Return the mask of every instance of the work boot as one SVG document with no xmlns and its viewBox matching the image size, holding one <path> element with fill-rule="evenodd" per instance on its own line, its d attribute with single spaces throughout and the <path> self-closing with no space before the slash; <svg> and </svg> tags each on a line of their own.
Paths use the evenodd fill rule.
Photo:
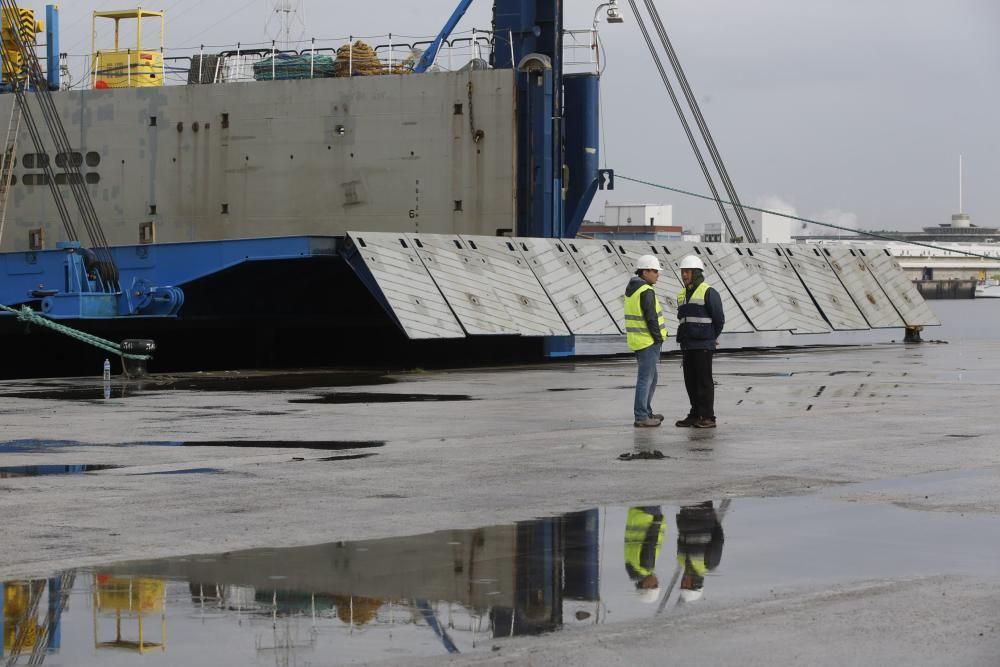
<svg viewBox="0 0 1000 667">
<path fill-rule="evenodd" d="M 716 428 L 716 421 L 712 419 L 706 418 L 697 418 L 692 425 L 695 428 Z"/>
<path fill-rule="evenodd" d="M 675 424 L 676 427 L 685 428 L 694 426 L 697 419 L 691 416 L 688 416 L 683 419 L 676 421 Z"/>
<path fill-rule="evenodd" d="M 633 423 L 635 427 L 658 427 L 662 422 L 650 416 L 641 420 L 637 420 Z"/>
</svg>

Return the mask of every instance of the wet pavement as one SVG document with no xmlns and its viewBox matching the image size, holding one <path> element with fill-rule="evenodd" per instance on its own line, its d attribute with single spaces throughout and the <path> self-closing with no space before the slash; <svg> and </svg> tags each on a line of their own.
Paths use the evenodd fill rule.
<svg viewBox="0 0 1000 667">
<path fill-rule="evenodd" d="M 6 522 L 0 546 L 0 579 L 44 610 L 63 599 L 52 588 L 70 591 L 52 664 L 133 664 L 139 656 L 94 646 L 94 592 L 107 593 L 97 615 L 98 643 L 113 641 L 113 604 L 153 604 L 146 627 L 154 644 L 163 623 L 167 644 L 140 659 L 158 664 L 439 664 L 454 644 L 454 664 L 662 664 L 663 656 L 718 665 L 739 654 L 741 664 L 995 664 L 1000 648 L 999 598 L 1000 468 L 993 406 L 1000 375 L 1000 342 L 971 340 L 922 347 L 897 344 L 717 356 L 717 429 L 697 431 L 670 426 L 686 409 L 678 359 L 665 356 L 653 405 L 669 419 L 660 429 L 634 429 L 630 412 L 634 361 L 624 358 L 469 371 L 399 373 L 354 385 L 320 377 L 226 385 L 215 377 L 170 378 L 188 388 L 133 387 L 115 378 L 111 398 L 75 399 L 69 393 L 104 388 L 91 379 L 0 383 L 0 466 L 13 469 L 104 466 L 78 474 L 2 477 L 0 499 Z M 706 569 L 699 601 L 676 574 L 680 510 L 711 499 L 725 536 L 718 564 Z M 624 530 L 631 508 L 659 508 L 664 535 L 658 549 L 647 543 L 628 566 Z M 649 603 L 649 571 L 656 575 L 661 593 Z M 408 400 L 414 396 L 467 397 L 473 400 Z M 710 527 L 691 543 L 712 543 Z"/>
</svg>

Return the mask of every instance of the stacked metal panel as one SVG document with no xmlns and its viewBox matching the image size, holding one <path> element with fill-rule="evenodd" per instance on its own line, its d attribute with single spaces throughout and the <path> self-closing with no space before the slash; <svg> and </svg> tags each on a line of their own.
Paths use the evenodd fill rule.
<svg viewBox="0 0 1000 667">
<path fill-rule="evenodd" d="M 656 255 L 664 268 L 655 289 L 663 309 L 668 331 L 677 332 L 677 294 L 682 288 L 679 265 L 685 255 L 697 255 L 705 264 L 706 280 L 720 292 L 726 312 L 726 332 L 780 331 L 811 333 L 875 328 L 924 326 L 941 324 L 890 255 L 878 250 L 839 246 L 756 244 L 710 244 L 494 237 L 380 232 L 349 232 L 345 258 L 409 338 L 454 338 L 477 335 L 548 336 L 622 334 L 624 290 L 641 254 Z"/>
</svg>

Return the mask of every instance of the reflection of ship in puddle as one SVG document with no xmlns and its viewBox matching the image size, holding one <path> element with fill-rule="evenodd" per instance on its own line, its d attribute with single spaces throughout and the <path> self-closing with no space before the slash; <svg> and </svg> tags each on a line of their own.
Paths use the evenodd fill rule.
<svg viewBox="0 0 1000 667">
<path fill-rule="evenodd" d="M 0 599 L 4 605 L 0 617 L 0 632 L 2 639 L 0 646 L 0 657 L 5 657 L 7 666 L 17 664 L 20 658 L 26 656 L 27 664 L 40 665 L 48 653 L 58 653 L 61 645 L 62 617 L 68 603 L 68 596 L 73 586 L 75 576 L 71 571 L 59 577 L 26 581 L 11 581 L 0 583 Z"/>
<path fill-rule="evenodd" d="M 204 619 L 235 614 L 241 622 L 259 626 L 255 638 L 257 650 L 284 653 L 314 646 L 317 626 L 333 622 L 348 634 L 363 634 L 375 626 L 417 626 L 450 652 L 473 648 L 483 639 L 543 633 L 557 629 L 563 624 L 564 600 L 572 603 L 571 619 L 588 618 L 599 598 L 599 551 L 598 510 L 587 511 L 504 526 L 440 532 L 410 537 L 338 543 L 288 549 L 251 550 L 206 557 L 131 562 L 101 570 L 117 577 L 154 577 L 186 581 L 196 615 Z"/>
<path fill-rule="evenodd" d="M 656 530 L 633 530 L 637 541 L 630 548 L 624 508 L 603 508 L 506 525 L 395 538 L 276 549 L 265 549 L 123 563 L 97 568 L 74 593 L 90 603 L 62 619 L 63 624 L 93 623 L 93 647 L 118 650 L 119 655 L 166 651 L 176 662 L 196 653 L 216 664 L 303 664 L 321 656 L 324 664 L 343 664 L 467 652 L 490 647 L 493 639 L 551 632 L 573 624 L 578 626 L 652 615 L 657 607 L 639 603 L 629 563 L 649 575 L 659 566 L 668 577 L 674 559 L 665 555 L 656 562 L 672 531 L 669 512 L 655 506 Z M 5 606 L 8 634 L 44 624 L 45 615 L 36 611 L 44 591 L 52 588 L 50 609 L 65 609 L 72 578 L 67 589 L 57 580 L 7 584 L 12 601 Z M 77 641 L 62 648 L 74 665 L 104 664 L 107 651 L 96 652 Z M 53 614 L 56 622 L 46 641 L 33 629 L 35 639 L 20 640 L 23 653 L 47 641 L 58 650 L 61 612 Z M 655 597 L 676 600 L 683 583 L 678 573 Z M 91 633 L 76 630 L 66 635 L 81 638 Z M 209 648 L 205 642 L 226 646 L 225 650 Z M 645 590 L 642 602 L 654 601 Z M 622 561 L 622 534 L 627 548 Z"/>
</svg>

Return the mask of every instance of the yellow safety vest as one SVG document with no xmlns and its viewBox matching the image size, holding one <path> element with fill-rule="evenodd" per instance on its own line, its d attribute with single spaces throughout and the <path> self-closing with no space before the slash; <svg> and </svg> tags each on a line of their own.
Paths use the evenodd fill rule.
<svg viewBox="0 0 1000 667">
<path fill-rule="evenodd" d="M 654 572 L 655 563 L 659 556 L 666 528 L 666 522 L 661 519 L 659 529 L 656 535 L 655 551 L 652 555 L 652 562 L 644 562 L 643 555 L 643 548 L 655 519 L 653 515 L 639 508 L 630 508 L 626 520 L 624 554 L 626 565 L 640 576 L 645 577 Z"/>
<path fill-rule="evenodd" d="M 690 300 L 688 300 L 686 287 L 680 291 L 677 298 L 679 327 L 678 332 L 678 339 L 682 341 L 687 340 L 711 340 L 716 338 L 712 320 L 705 305 L 705 297 L 710 285 L 706 282 L 702 282 L 691 294 Z"/>
<path fill-rule="evenodd" d="M 637 289 L 631 296 L 624 296 L 624 307 L 627 342 L 630 350 L 635 351 L 645 349 L 654 343 L 653 337 L 650 333 L 641 308 L 641 295 L 648 290 L 652 290 L 651 285 L 647 284 Z M 659 299 L 654 297 L 654 301 L 662 340 L 666 340 L 667 332 Z"/>
</svg>

